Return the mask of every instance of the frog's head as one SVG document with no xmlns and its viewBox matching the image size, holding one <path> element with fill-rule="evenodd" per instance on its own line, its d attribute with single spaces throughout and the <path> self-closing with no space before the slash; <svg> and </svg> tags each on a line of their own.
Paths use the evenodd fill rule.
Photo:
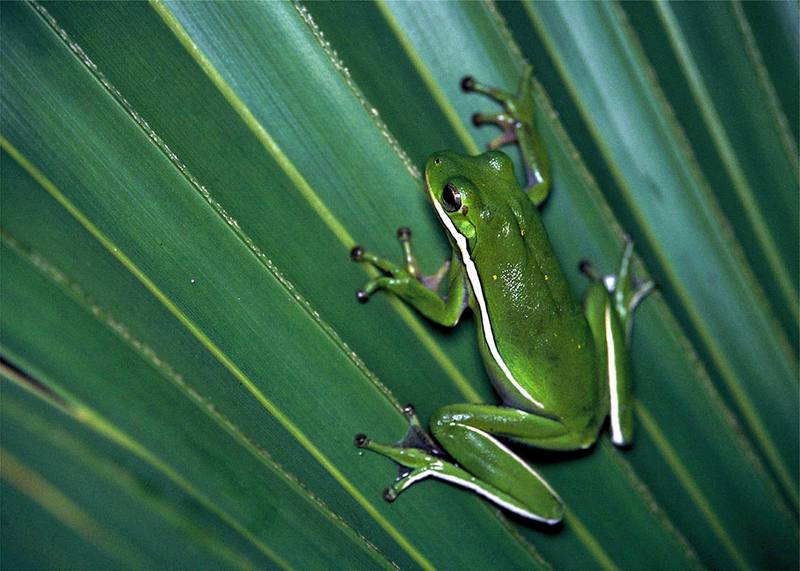
<svg viewBox="0 0 800 571">
<path fill-rule="evenodd" d="M 471 252 L 475 246 L 482 227 L 487 224 L 495 214 L 499 214 L 505 205 L 503 196 L 509 184 L 516 186 L 512 160 L 501 151 L 492 151 L 476 156 L 468 156 L 448 151 L 441 151 L 432 154 L 427 161 L 425 171 L 426 190 L 438 216 L 453 241 L 459 246 L 462 240 Z"/>
</svg>

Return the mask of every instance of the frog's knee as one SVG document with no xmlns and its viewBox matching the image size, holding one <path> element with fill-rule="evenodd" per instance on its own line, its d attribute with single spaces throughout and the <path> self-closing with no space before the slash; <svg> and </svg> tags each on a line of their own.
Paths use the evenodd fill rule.
<svg viewBox="0 0 800 571">
<path fill-rule="evenodd" d="M 438 409 L 432 414 L 429 422 L 431 431 L 435 438 L 438 433 L 439 434 L 454 422 L 453 417 L 455 412 L 452 404 Z"/>
<path fill-rule="evenodd" d="M 599 437 L 601 431 L 603 427 L 603 423 L 599 423 L 595 421 L 585 428 L 581 430 L 574 432 L 575 449 L 582 450 L 588 449 L 595 445 Z"/>
</svg>

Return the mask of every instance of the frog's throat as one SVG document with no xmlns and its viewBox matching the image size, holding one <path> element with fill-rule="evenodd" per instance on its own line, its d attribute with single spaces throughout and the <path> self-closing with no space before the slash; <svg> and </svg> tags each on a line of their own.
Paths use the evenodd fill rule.
<svg viewBox="0 0 800 571">
<path fill-rule="evenodd" d="M 543 404 L 532 397 L 528 391 L 516 380 L 500 354 L 496 343 L 488 313 L 487 306 L 478 272 L 469 252 L 467 238 L 458 231 L 437 200 L 432 202 L 442 223 L 453 239 L 460 252 L 461 256 L 473 294 L 477 302 L 479 308 L 484 337 L 490 353 L 495 362 L 509 381 L 523 397 L 531 402 L 538 408 L 543 409 Z"/>
</svg>

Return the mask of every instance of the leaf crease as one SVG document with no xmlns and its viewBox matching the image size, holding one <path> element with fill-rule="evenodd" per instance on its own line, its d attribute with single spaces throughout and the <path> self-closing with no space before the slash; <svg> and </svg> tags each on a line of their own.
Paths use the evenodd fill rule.
<svg viewBox="0 0 800 571">
<path fill-rule="evenodd" d="M 710 527 L 734 560 L 739 568 L 744 569 L 753 567 L 739 551 L 705 496 L 681 460 L 676 451 L 670 444 L 645 405 L 637 402 L 636 411 L 640 421 L 650 435 L 665 460 L 699 509 Z"/>
<path fill-rule="evenodd" d="M 71 529 L 89 543 L 94 545 L 118 560 L 125 561 L 134 568 L 146 568 L 150 566 L 142 558 L 135 548 L 121 537 L 104 527 L 62 492 L 42 476 L 24 464 L 6 449 L 0 447 L 0 477 L 28 497 L 67 527 Z"/>
</svg>

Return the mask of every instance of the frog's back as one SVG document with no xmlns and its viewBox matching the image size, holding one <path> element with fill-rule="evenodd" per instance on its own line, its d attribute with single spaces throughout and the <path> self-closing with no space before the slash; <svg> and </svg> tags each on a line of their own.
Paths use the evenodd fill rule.
<svg viewBox="0 0 800 571">
<path fill-rule="evenodd" d="M 487 220 L 483 232 L 490 231 L 499 247 L 492 251 L 482 251 L 479 243 L 473 253 L 484 299 L 478 300 L 473 286 L 474 307 L 484 360 L 495 385 L 505 403 L 523 409 L 548 411 L 578 424 L 592 422 L 601 396 L 596 370 L 594 344 L 580 304 L 574 298 L 552 248 L 535 206 L 521 190 L 517 189 L 507 201 L 508 213 L 495 212 L 492 220 Z M 492 316 L 490 329 L 485 326 L 484 321 L 488 315 Z M 486 310 L 481 311 L 481 300 Z"/>
</svg>

